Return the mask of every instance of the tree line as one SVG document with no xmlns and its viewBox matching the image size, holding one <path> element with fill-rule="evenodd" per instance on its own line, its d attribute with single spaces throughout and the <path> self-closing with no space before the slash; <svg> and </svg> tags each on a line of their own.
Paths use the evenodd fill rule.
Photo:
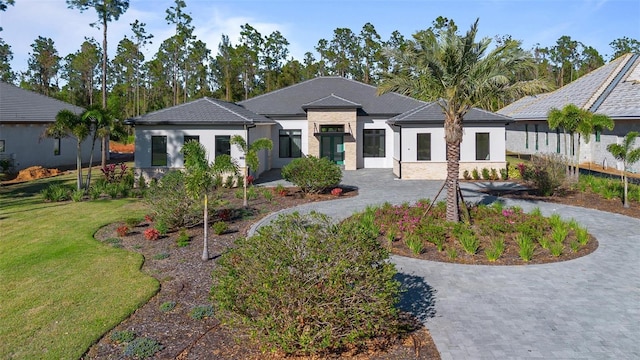
<svg viewBox="0 0 640 360">
<path fill-rule="evenodd" d="M 117 118 L 124 119 L 207 96 L 236 102 L 319 76 L 341 76 L 377 86 L 387 76 L 413 70 L 404 68 L 398 54 L 432 31 L 457 26 L 451 19 L 437 17 L 429 27 L 406 38 L 396 30 L 384 41 L 371 23 L 366 23 L 358 32 L 347 28 L 335 28 L 332 39 L 320 39 L 314 47 L 315 54 L 308 50 L 300 61 L 289 54 L 289 42 L 278 30 L 264 35 L 249 24 L 242 25 L 239 39 L 234 43 L 223 34 L 215 56 L 204 42 L 196 37 L 191 15 L 184 0 L 178 0 L 165 11 L 167 24 L 175 30 L 173 35 L 161 42 L 157 52 L 149 59 L 144 58 L 144 49 L 155 39 L 145 29 L 145 24 L 137 20 L 131 24 L 131 31 L 118 42 L 115 55 L 111 60 L 105 57 L 107 24 L 115 20 L 128 9 L 127 0 L 66 0 L 69 7 L 80 10 L 95 9 L 99 20 L 93 25 L 101 27 L 104 35 L 101 45 L 95 38 L 86 38 L 76 52 L 61 57 L 52 38 L 40 36 L 32 42 L 26 72 L 14 72 L 10 65 L 13 55 L 10 45 L 0 38 L 0 80 L 18 84 L 22 87 L 84 107 L 92 107 L 102 98 L 102 108 L 107 108 Z M 568 36 L 561 36 L 553 46 L 543 47 L 539 45 L 528 51 L 535 62 L 535 71 L 513 75 L 520 81 L 536 79 L 547 81 L 550 88 L 560 87 L 605 64 L 605 59 L 596 49 Z M 610 45 L 613 53 L 610 60 L 628 52 L 640 52 L 640 40 L 623 37 L 612 41 Z M 508 35 L 493 38 L 496 47 L 508 42 L 520 47 L 521 42 Z M 504 106 L 508 99 L 482 105 L 491 110 Z"/>
</svg>

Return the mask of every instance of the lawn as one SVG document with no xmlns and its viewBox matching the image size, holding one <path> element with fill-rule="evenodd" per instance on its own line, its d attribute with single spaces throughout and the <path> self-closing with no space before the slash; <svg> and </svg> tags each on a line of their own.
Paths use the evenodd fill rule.
<svg viewBox="0 0 640 360">
<path fill-rule="evenodd" d="M 38 193 L 41 189 L 55 182 L 73 182 L 73 174 L 65 176 L 0 187 L 0 325 L 0 359 L 77 359 L 106 332 L 115 326 L 156 293 L 159 286 L 156 280 L 139 272 L 143 259 L 141 255 L 106 246 L 93 239 L 94 232 L 102 226 L 125 218 L 144 214 L 143 204 L 133 199 L 87 201 L 83 202 L 44 203 Z"/>
</svg>

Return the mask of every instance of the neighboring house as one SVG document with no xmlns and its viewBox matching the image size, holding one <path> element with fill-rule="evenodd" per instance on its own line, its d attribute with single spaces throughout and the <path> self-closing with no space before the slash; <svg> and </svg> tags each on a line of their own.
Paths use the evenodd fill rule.
<svg viewBox="0 0 640 360">
<path fill-rule="evenodd" d="M 640 131 L 640 54 L 626 54 L 553 92 L 523 98 L 501 109 L 498 113 L 513 118 L 514 122 L 507 126 L 507 150 L 518 154 L 552 153 L 565 154 L 565 142 L 562 129 L 550 130 L 547 121 L 547 114 L 553 108 L 561 109 L 570 103 L 594 113 L 607 115 L 615 121 L 614 130 L 592 134 L 588 143 L 582 139 L 579 145 L 580 163 L 593 163 L 622 169 L 622 164 L 617 162 L 606 149 L 610 143 L 620 143 L 625 135 L 631 131 Z M 570 154 L 575 154 L 577 147 L 573 149 L 567 135 L 567 147 Z M 629 171 L 640 172 L 640 164 L 635 164 Z"/>
<path fill-rule="evenodd" d="M 45 128 L 55 121 L 56 116 L 60 110 L 66 109 L 78 114 L 82 113 L 85 109 L 0 81 L 0 159 L 11 159 L 16 171 L 29 167 L 37 165 L 50 168 L 75 164 L 77 155 L 77 143 L 75 139 L 70 137 L 59 139 L 48 138 L 44 136 Z M 89 161 L 91 145 L 90 137 L 82 143 L 82 159 L 85 163 Z M 100 159 L 101 147 L 97 141 L 94 153 L 94 159 Z"/>
<path fill-rule="evenodd" d="M 141 116 L 127 121 L 136 127 L 136 169 L 150 178 L 169 169 L 183 167 L 182 156 L 179 152 L 187 136 L 199 136 L 198 140 L 204 144 L 210 154 L 220 153 L 218 142 L 223 142 L 232 135 L 243 135 L 250 142 L 265 136 L 273 141 L 274 147 L 271 152 L 263 151 L 261 155 L 261 167 L 257 173 L 273 168 L 280 168 L 297 158 L 309 155 L 328 158 L 348 170 L 363 168 L 391 168 L 400 179 L 444 179 L 446 175 L 446 164 L 443 126 L 444 116 L 437 104 L 424 102 L 394 93 L 389 93 L 378 96 L 376 87 L 341 77 L 319 77 L 234 104 L 206 98 Z M 465 136 L 462 144 L 461 169 L 485 168 L 505 168 L 504 131 L 509 118 L 472 108 L 465 118 Z M 240 153 L 233 147 L 224 151 L 241 162 Z"/>
</svg>

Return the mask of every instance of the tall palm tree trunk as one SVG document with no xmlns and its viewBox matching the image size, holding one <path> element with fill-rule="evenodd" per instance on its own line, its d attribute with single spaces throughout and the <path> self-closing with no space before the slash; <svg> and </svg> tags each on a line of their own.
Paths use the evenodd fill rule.
<svg viewBox="0 0 640 360">
<path fill-rule="evenodd" d="M 459 169 L 460 147 L 460 142 L 446 142 L 447 156 L 447 176 L 446 180 L 447 190 L 446 213 L 446 221 L 458 222 L 460 218 L 459 213 L 459 202 L 457 189 L 459 180 Z"/>
<path fill-rule="evenodd" d="M 81 190 L 82 188 L 83 179 L 82 170 L 82 164 L 81 145 L 81 141 L 82 140 L 78 139 L 77 144 L 77 190 Z"/>
</svg>

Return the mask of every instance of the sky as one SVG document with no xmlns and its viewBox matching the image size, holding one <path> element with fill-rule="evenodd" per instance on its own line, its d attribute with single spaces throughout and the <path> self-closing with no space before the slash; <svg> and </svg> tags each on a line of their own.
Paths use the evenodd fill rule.
<svg viewBox="0 0 640 360">
<path fill-rule="evenodd" d="M 461 31 L 465 31 L 479 17 L 479 36 L 486 37 L 508 35 L 523 42 L 523 49 L 531 49 L 538 44 L 543 47 L 553 46 L 559 37 L 565 35 L 597 49 L 607 62 L 612 52 L 608 43 L 623 36 L 640 40 L 640 0 L 394 0 L 274 0 L 270 1 L 232 0 L 185 0 L 187 6 L 185 12 L 190 13 L 197 38 L 205 42 L 215 56 L 222 34 L 226 34 L 235 46 L 238 42 L 240 27 L 247 22 L 265 36 L 278 29 L 289 42 L 289 55 L 301 61 L 305 52 L 312 51 L 320 39 L 332 40 L 334 28 L 347 27 L 357 34 L 367 22 L 372 23 L 383 40 L 388 40 L 393 31 L 397 30 L 407 38 L 417 31 L 427 29 L 439 15 L 455 21 Z M 52 38 L 61 57 L 78 51 L 85 37 L 92 37 L 102 43 L 102 30 L 89 26 L 99 18 L 92 8 L 82 12 L 67 7 L 65 0 L 15 0 L 15 4 L 0 14 L 0 35 L 13 51 L 12 70 L 25 71 L 33 42 L 39 36 Z M 165 21 L 165 10 L 174 5 L 174 0 L 130 0 L 130 7 L 118 20 L 108 24 L 108 55 L 112 58 L 119 42 L 125 35 L 132 37 L 130 24 L 137 20 L 146 24 L 146 32 L 155 36 L 144 51 L 147 60 L 152 58 L 161 42 L 172 35 L 175 29 Z"/>
</svg>

